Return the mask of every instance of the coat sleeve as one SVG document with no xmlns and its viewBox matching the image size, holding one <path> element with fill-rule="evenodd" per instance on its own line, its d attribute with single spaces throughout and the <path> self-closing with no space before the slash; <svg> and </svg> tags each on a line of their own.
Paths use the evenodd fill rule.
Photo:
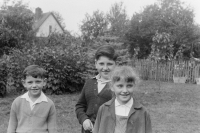
<svg viewBox="0 0 200 133">
<path fill-rule="evenodd" d="M 48 133 L 57 133 L 57 129 L 56 116 L 56 109 L 54 103 L 52 103 L 52 105 L 50 109 L 50 112 L 48 117 L 47 122 Z"/>
<path fill-rule="evenodd" d="M 145 119 L 145 133 L 152 133 L 152 129 L 150 116 L 148 112 L 146 112 Z"/>
<path fill-rule="evenodd" d="M 90 118 L 86 115 L 87 105 L 87 103 L 85 95 L 85 91 L 87 82 L 86 82 L 83 88 L 79 97 L 79 99 L 76 105 L 75 106 L 75 112 L 78 120 L 81 125 L 82 125 L 85 120 Z"/>
<path fill-rule="evenodd" d="M 11 106 L 10 115 L 9 122 L 8 126 L 7 133 L 15 133 L 17 128 L 18 123 L 17 119 L 16 108 L 16 101 L 15 99 Z"/>
<path fill-rule="evenodd" d="M 101 120 L 101 119 L 103 108 L 104 105 L 103 105 L 101 106 L 100 107 L 98 111 L 97 116 L 97 117 L 95 121 L 94 130 L 93 128 L 93 133 L 98 133 L 99 131 Z"/>
</svg>

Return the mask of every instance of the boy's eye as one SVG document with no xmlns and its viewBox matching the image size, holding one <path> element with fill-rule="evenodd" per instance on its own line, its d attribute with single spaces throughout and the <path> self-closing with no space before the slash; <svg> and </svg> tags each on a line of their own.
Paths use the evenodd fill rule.
<svg viewBox="0 0 200 133">
<path fill-rule="evenodd" d="M 34 82 L 30 81 L 26 83 L 31 84 Z"/>
<path fill-rule="evenodd" d="M 109 63 L 106 65 L 111 66 L 113 65 L 113 63 Z"/>
<path fill-rule="evenodd" d="M 36 83 L 41 83 L 41 81 L 36 81 Z"/>
<path fill-rule="evenodd" d="M 124 85 L 119 85 L 121 84 L 117 85 L 118 88 L 122 88 L 123 86 Z"/>
<path fill-rule="evenodd" d="M 127 87 L 129 88 L 133 87 L 133 84 L 128 84 Z"/>
</svg>

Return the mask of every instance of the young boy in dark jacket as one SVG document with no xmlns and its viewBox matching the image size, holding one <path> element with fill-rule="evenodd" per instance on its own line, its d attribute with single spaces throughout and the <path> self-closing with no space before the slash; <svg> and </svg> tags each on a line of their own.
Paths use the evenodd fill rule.
<svg viewBox="0 0 200 133">
<path fill-rule="evenodd" d="M 114 49 L 110 46 L 106 45 L 102 46 L 96 51 L 95 56 L 95 66 L 98 72 L 98 75 L 86 81 L 81 93 L 78 101 L 76 105 L 75 106 L 76 115 L 79 122 L 82 126 L 82 133 L 88 133 L 92 131 L 93 127 L 96 117 L 99 107 L 104 103 L 108 101 L 112 98 L 112 93 L 110 89 L 108 84 L 110 81 L 110 74 L 114 67 L 115 67 L 116 63 L 117 56 Z"/>
</svg>

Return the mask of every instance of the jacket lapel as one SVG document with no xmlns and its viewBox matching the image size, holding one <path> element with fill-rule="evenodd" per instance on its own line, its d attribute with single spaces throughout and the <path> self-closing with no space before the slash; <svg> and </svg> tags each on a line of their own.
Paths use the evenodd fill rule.
<svg viewBox="0 0 200 133">
<path fill-rule="evenodd" d="M 111 118 L 115 121 L 116 120 L 115 111 L 115 104 L 114 100 L 115 102 L 115 97 L 114 97 L 109 101 L 104 104 L 108 107 L 108 111 L 110 114 Z"/>
<path fill-rule="evenodd" d="M 132 115 L 136 110 L 136 109 L 140 109 L 142 106 L 137 100 L 133 99 L 133 101 L 134 101 L 128 116 L 129 118 L 131 114 Z"/>
</svg>

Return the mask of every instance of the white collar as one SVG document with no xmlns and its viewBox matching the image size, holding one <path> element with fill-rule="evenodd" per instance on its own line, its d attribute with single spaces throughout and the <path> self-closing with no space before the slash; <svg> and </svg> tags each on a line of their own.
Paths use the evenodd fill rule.
<svg viewBox="0 0 200 133">
<path fill-rule="evenodd" d="M 121 106 L 125 106 L 129 108 L 131 108 L 133 104 L 134 100 L 133 102 L 133 98 L 132 98 L 125 104 L 120 104 L 116 98 L 115 101 L 115 107 Z"/>
<path fill-rule="evenodd" d="M 94 77 L 98 80 L 96 81 L 102 83 L 107 83 L 111 81 L 112 80 L 107 80 L 103 81 L 100 79 L 100 75 L 99 74 L 96 76 Z"/>
<path fill-rule="evenodd" d="M 43 102 L 41 101 L 48 102 L 47 98 L 42 91 L 40 97 L 38 97 L 37 101 L 36 99 L 37 103 Z M 24 98 L 28 101 L 30 101 L 30 98 L 27 91 L 26 93 L 21 96 L 21 98 Z"/>
</svg>

